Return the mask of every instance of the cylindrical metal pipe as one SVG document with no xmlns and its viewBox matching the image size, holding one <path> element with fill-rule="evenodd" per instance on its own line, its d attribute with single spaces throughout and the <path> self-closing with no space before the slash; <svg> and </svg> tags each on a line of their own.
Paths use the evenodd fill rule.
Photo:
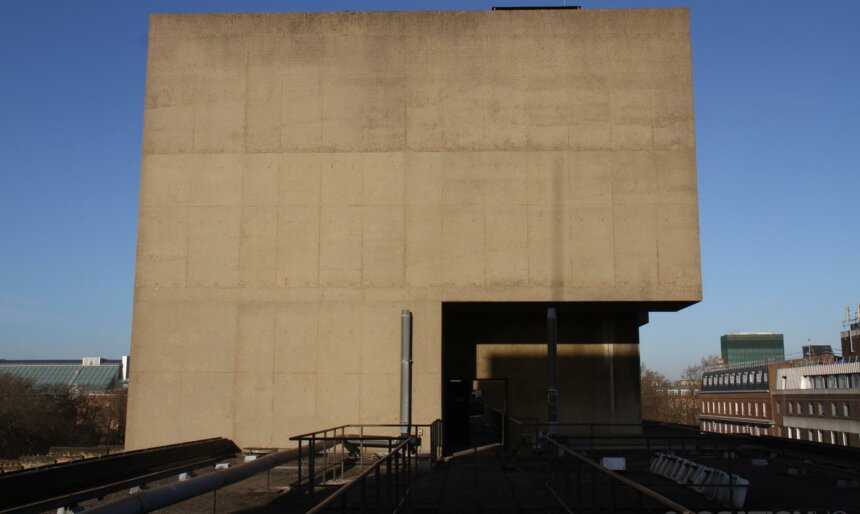
<svg viewBox="0 0 860 514">
<path fill-rule="evenodd" d="M 265 471 L 283 463 L 298 459 L 300 454 L 297 448 L 272 453 L 225 470 L 219 470 L 186 480 L 182 482 L 177 482 L 142 491 L 86 509 L 86 513 L 131 514 L 139 514 L 162 508 L 248 478 L 258 473 Z M 336 443 L 328 440 L 323 447 L 330 447 Z"/>
<path fill-rule="evenodd" d="M 403 310 L 401 314 L 401 386 L 400 415 L 401 433 L 407 436 L 410 432 L 412 419 L 412 331 L 413 319 L 411 311 L 407 310 Z"/>
<path fill-rule="evenodd" d="M 548 407 L 548 434 L 557 434 L 558 414 L 558 388 L 557 365 L 557 353 L 558 331 L 557 313 L 555 308 L 550 307 L 547 311 L 548 345 L 547 347 L 548 365 L 548 385 L 547 389 Z"/>
</svg>

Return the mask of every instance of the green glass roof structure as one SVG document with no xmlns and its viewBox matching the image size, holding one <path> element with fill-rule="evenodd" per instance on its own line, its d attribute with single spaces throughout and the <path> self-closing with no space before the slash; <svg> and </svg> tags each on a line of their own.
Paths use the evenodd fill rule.
<svg viewBox="0 0 860 514">
<path fill-rule="evenodd" d="M 86 389 L 92 391 L 102 391 L 115 387 L 121 378 L 121 363 L 110 363 L 98 365 L 82 365 L 81 361 L 36 361 L 32 363 L 23 363 L 19 361 L 0 361 L 0 374 L 4 373 L 31 380 L 38 385 L 61 385 Z"/>
</svg>

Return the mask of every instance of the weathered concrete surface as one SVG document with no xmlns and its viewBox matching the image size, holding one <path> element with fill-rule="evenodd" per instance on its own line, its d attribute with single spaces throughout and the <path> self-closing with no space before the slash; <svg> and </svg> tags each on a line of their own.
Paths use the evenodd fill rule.
<svg viewBox="0 0 860 514">
<path fill-rule="evenodd" d="M 689 22 L 685 9 L 640 10 L 190 15 L 155 15 L 151 20 L 146 100 L 132 350 L 133 354 L 127 441 L 132 448 L 218 435 L 246 446 L 286 446 L 290 434 L 348 422 L 397 422 L 399 314 L 404 307 L 415 312 L 415 421 L 428 421 L 440 415 L 441 303 L 445 301 L 605 301 L 684 305 L 701 299 Z"/>
</svg>

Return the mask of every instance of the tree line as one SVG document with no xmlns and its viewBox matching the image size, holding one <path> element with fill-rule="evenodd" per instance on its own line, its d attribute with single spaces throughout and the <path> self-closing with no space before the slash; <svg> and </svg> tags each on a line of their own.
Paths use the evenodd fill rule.
<svg viewBox="0 0 860 514">
<path fill-rule="evenodd" d="M 716 355 L 710 355 L 702 358 L 698 363 L 687 366 L 681 375 L 681 379 L 677 381 L 671 381 L 664 375 L 656 371 L 648 369 L 643 363 L 641 367 L 640 381 L 641 385 L 641 410 L 643 419 L 694 426 L 698 426 L 699 404 L 697 397 L 701 388 L 703 371 L 708 367 L 718 364 L 721 359 Z"/>
<path fill-rule="evenodd" d="M 16 459 L 22 456 L 46 454 L 51 446 L 75 446 L 86 447 L 104 445 L 122 445 L 124 441 L 127 393 L 125 389 L 118 389 L 99 394 L 88 394 L 87 390 L 61 385 L 37 385 L 34 381 L 8 374 L 0 374 L 0 459 Z"/>
</svg>

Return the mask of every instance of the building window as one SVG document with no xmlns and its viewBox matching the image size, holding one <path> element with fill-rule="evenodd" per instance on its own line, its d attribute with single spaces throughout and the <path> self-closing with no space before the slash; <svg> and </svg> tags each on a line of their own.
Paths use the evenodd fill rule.
<svg viewBox="0 0 860 514">
<path fill-rule="evenodd" d="M 752 415 L 752 407 L 750 402 L 747 402 L 747 415 Z"/>
<path fill-rule="evenodd" d="M 842 445 L 844 446 L 848 446 L 848 442 L 847 433 L 843 432 L 842 433 Z"/>
<path fill-rule="evenodd" d="M 823 442 L 822 432 L 821 430 L 817 430 L 817 442 L 821 443 L 822 442 Z"/>
<path fill-rule="evenodd" d="M 759 405 L 760 404 L 756 403 L 754 405 L 754 413 L 755 417 L 758 417 L 759 415 Z"/>
<path fill-rule="evenodd" d="M 826 381 L 826 387 L 829 389 L 833 389 L 837 388 L 837 381 L 836 376 L 827 376 Z"/>
<path fill-rule="evenodd" d="M 807 430 L 807 440 L 809 441 L 813 441 L 813 431 L 811 430 Z"/>
<path fill-rule="evenodd" d="M 836 444 L 836 438 L 835 433 L 834 431 L 830 431 L 830 444 Z"/>
<path fill-rule="evenodd" d="M 788 403 L 787 401 L 788 412 L 789 414 L 793 414 L 794 413 L 793 404 L 790 400 Z M 778 410 L 779 412 L 779 407 Z"/>
<path fill-rule="evenodd" d="M 807 402 L 807 412 L 810 416 L 814 414 L 813 405 L 813 403 L 811 402 Z"/>
<path fill-rule="evenodd" d="M 796 401 L 798 402 L 795 402 L 796 412 L 799 416 L 800 415 L 802 414 L 802 406 L 800 401 Z"/>
<path fill-rule="evenodd" d="M 817 409 L 819 417 L 824 415 L 824 407 L 822 402 L 818 402 L 817 405 Z"/>
<path fill-rule="evenodd" d="M 793 438 L 793 432 L 791 427 L 786 427 L 787 435 L 788 438 L 791 439 Z"/>
<path fill-rule="evenodd" d="M 743 416 L 747 414 L 745 414 L 744 404 L 745 403 L 741 402 L 740 406 L 741 408 L 741 412 L 739 413 Z"/>
<path fill-rule="evenodd" d="M 762 402 L 762 415 L 763 417 L 767 417 L 767 404 L 764 402 Z"/>
<path fill-rule="evenodd" d="M 777 415 L 781 414 L 781 402 L 777 401 L 775 403 L 775 411 Z"/>
<path fill-rule="evenodd" d="M 849 388 L 849 376 L 847 375 L 839 375 L 838 380 L 838 387 L 841 389 L 845 389 Z"/>
<path fill-rule="evenodd" d="M 738 402 L 734 402 L 734 415 L 738 415 L 739 411 L 739 407 Z"/>
<path fill-rule="evenodd" d="M 824 377 L 820 376 L 816 376 L 818 377 L 814 377 L 814 388 L 817 389 L 824 389 L 825 387 Z"/>
<path fill-rule="evenodd" d="M 860 374 L 852 374 L 851 377 L 851 387 L 854 388 L 860 388 Z"/>
<path fill-rule="evenodd" d="M 831 402 L 831 416 L 836 417 L 837 415 L 837 407 L 835 402 Z"/>
<path fill-rule="evenodd" d="M 849 417 L 850 415 L 849 403 L 848 402 L 844 402 L 843 405 L 843 416 L 845 417 Z"/>
</svg>

